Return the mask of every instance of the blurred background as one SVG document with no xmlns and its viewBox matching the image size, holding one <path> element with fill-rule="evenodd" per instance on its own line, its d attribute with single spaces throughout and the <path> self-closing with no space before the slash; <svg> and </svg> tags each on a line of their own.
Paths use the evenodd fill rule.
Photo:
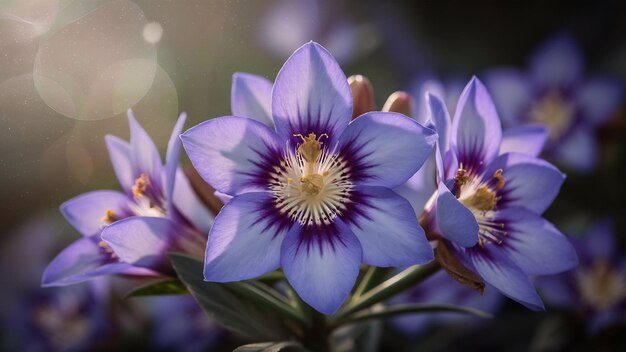
<svg viewBox="0 0 626 352">
<path fill-rule="evenodd" d="M 127 282 L 114 280 L 112 293 L 108 283 L 78 286 L 69 302 L 53 292 L 61 289 L 38 289 L 42 270 L 61 249 L 80 235 L 64 221 L 57 208 L 64 200 L 93 189 L 119 189 L 103 142 L 106 133 L 128 138 L 126 111 L 130 107 L 163 153 L 178 112 L 188 112 L 187 128 L 212 117 L 230 114 L 231 75 L 238 71 L 258 74 L 273 80 L 282 64 L 295 49 L 311 39 L 322 44 L 337 58 L 347 76 L 360 73 L 371 80 L 379 109 L 395 90 L 407 90 L 419 101 L 420 82 L 432 77 L 444 82 L 450 91 L 495 67 L 506 66 L 526 71 L 533 52 L 554 35 L 568 35 L 580 46 L 584 77 L 605 76 L 623 83 L 626 79 L 626 9 L 622 1 L 528 1 L 508 5 L 498 1 L 450 3 L 431 1 L 302 1 L 30 0 L 0 0 L 0 8 L 0 208 L 0 230 L 3 333 L 0 348 L 11 350 L 26 348 L 23 336 L 36 336 L 29 339 L 31 350 L 134 348 L 177 350 L 190 343 L 153 342 L 151 338 L 160 327 L 150 319 L 158 313 L 144 299 L 121 300 Z M 549 311 L 535 314 L 508 300 L 493 320 L 469 325 L 434 324 L 409 334 L 388 325 L 378 346 L 380 350 L 548 350 L 617 350 L 626 345 L 624 322 L 613 319 L 597 328 L 588 328 L 590 312 L 547 304 Z M 611 223 L 616 238 L 614 255 L 624 260 L 626 240 L 626 186 L 626 107 L 622 98 L 604 122 L 592 130 L 598 143 L 595 167 L 583 173 L 557 163 L 569 175 L 561 193 L 545 216 L 573 238 L 587 233 L 600 221 Z M 205 321 L 200 335 L 215 337 L 198 349 L 231 350 L 239 342 Z M 622 276 L 621 297 L 618 316 L 626 306 L 626 278 Z M 59 320 L 54 314 L 70 317 Z"/>
</svg>

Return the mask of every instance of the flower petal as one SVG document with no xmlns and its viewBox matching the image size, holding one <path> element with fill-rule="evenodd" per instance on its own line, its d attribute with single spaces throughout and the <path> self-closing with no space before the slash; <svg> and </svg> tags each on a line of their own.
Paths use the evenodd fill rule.
<svg viewBox="0 0 626 352">
<path fill-rule="evenodd" d="M 273 204 L 273 199 L 269 193 L 257 193 L 247 193 L 234 197 L 219 213 L 211 230 L 206 250 L 204 273 L 205 281 L 225 282 L 236 281 L 254 278 L 278 268 L 280 263 L 280 248 L 284 238 L 291 225 L 291 221 L 284 221 L 279 215 Z"/>
<path fill-rule="evenodd" d="M 338 147 L 339 155 L 346 161 L 351 173 L 351 179 L 357 183 L 363 185 L 382 186 L 390 188 L 396 187 L 407 181 L 422 165 L 432 151 L 437 135 L 433 130 L 423 127 L 413 120 L 397 113 L 387 112 L 371 112 L 361 116 L 353 121 L 341 136 Z"/>
<path fill-rule="evenodd" d="M 526 125 L 510 128 L 504 131 L 502 141 L 500 148 L 499 154 L 512 153 L 519 153 L 531 156 L 536 157 L 541 153 L 548 137 L 548 130 L 546 126 L 540 125 Z"/>
<path fill-rule="evenodd" d="M 573 245 L 553 225 L 539 215 L 527 209 L 519 207 L 513 208 L 507 208 L 497 212 L 496 221 L 504 223 L 507 236 L 501 245 L 497 246 L 494 250 L 500 248 L 520 268 L 528 275 L 549 275 L 572 269 L 579 263 Z"/>
<path fill-rule="evenodd" d="M 332 146 L 351 120 L 352 108 L 352 96 L 346 77 L 336 61 L 327 50 L 315 42 L 310 42 L 300 48 L 287 60 L 277 76 L 272 93 L 272 111 L 276 130 L 282 140 L 292 139 L 295 145 L 300 140 L 292 135 L 297 134 L 307 135 L 314 132 L 318 137 L 324 133 L 329 134 L 328 142 Z"/>
<path fill-rule="evenodd" d="M 536 311 L 545 309 L 543 304 L 535 289 L 525 273 L 510 260 L 505 254 L 497 250 L 493 250 L 493 246 L 489 245 L 484 247 L 475 247 L 464 251 L 468 254 L 471 261 L 477 271 L 484 280 L 499 290 L 508 297 L 522 304 L 528 308 Z"/>
<path fill-rule="evenodd" d="M 426 204 L 432 195 L 436 192 L 437 188 L 436 180 L 437 176 L 437 168 L 434 155 L 430 155 L 432 156 L 426 160 L 424 164 L 406 183 L 394 189 L 396 193 L 408 200 L 414 211 L 415 216 L 419 217 L 422 213 Z"/>
<path fill-rule="evenodd" d="M 133 268 L 128 264 L 119 262 L 111 258 L 111 253 L 107 253 L 103 248 L 98 245 L 99 239 L 98 235 L 80 238 L 65 249 L 51 262 L 43 273 L 42 282 L 42 286 L 62 286 L 74 284 L 90 280 L 98 276 L 120 274 L 146 276 L 155 276 L 154 272 L 141 268 Z"/>
<path fill-rule="evenodd" d="M 451 123 L 450 115 L 446 106 L 442 99 L 429 93 L 427 97 L 430 119 L 434 126 L 434 128 L 438 135 L 438 147 L 443 151 L 447 151 L 449 148 L 449 140 L 450 132 L 449 130 Z"/>
<path fill-rule="evenodd" d="M 231 113 L 236 116 L 252 118 L 272 128 L 273 124 L 271 113 L 271 102 L 272 82 L 263 77 L 251 74 L 243 73 L 235 73 L 232 78 L 231 99 Z"/>
<path fill-rule="evenodd" d="M 581 115 L 589 122 L 593 125 L 599 125 L 607 121 L 618 108 L 623 94 L 623 89 L 619 82 L 609 79 L 595 78 L 587 81 L 579 90 L 576 100 L 581 111 Z"/>
<path fill-rule="evenodd" d="M 515 69 L 507 68 L 500 68 L 489 71 L 485 75 L 485 83 L 490 92 L 503 124 L 510 127 L 523 123 L 522 119 L 525 109 L 528 109 L 532 101 L 532 87 L 525 74 Z"/>
<path fill-rule="evenodd" d="M 495 173 L 499 170 L 503 170 L 502 175 L 505 181 L 504 186 L 498 195 L 502 197 L 498 202 L 498 207 L 502 209 L 515 206 L 524 207 L 533 211 L 539 214 L 543 213 L 550 205 L 557 195 L 561 186 L 565 179 L 565 175 L 552 165 L 544 160 L 521 154 L 513 153 L 508 153 L 500 156 L 489 165 L 484 174 L 483 179 L 488 180 L 492 180 Z"/>
<path fill-rule="evenodd" d="M 444 183 L 440 183 L 438 189 L 438 194 L 436 206 L 436 214 L 437 224 L 444 237 L 457 244 L 464 247 L 473 247 L 478 241 L 478 224 L 474 215 L 469 209 L 459 202 L 457 198 L 451 193 Z"/>
<path fill-rule="evenodd" d="M 566 168 L 574 170 L 581 173 L 590 173 L 596 166 L 598 153 L 596 139 L 592 130 L 583 127 L 575 130 L 557 145 L 555 150 L 551 154 L 557 162 Z"/>
<path fill-rule="evenodd" d="M 180 236 L 171 221 L 165 218 L 147 217 L 131 217 L 116 222 L 106 227 L 102 232 L 101 238 L 108 244 L 121 261 L 140 267 L 152 269 L 163 273 L 167 273 L 171 272 L 171 265 L 164 254 L 171 249 L 174 235 Z"/>
<path fill-rule="evenodd" d="M 173 198 L 172 194 L 174 190 L 175 180 L 179 163 L 181 144 L 179 136 L 181 132 L 187 117 L 186 113 L 181 113 L 172 131 L 168 144 L 166 155 L 166 161 L 163 175 L 165 188 L 165 196 L 168 203 L 171 204 Z"/>
<path fill-rule="evenodd" d="M 156 189 L 161 189 L 161 178 L 162 162 L 157 148 L 152 140 L 147 133 L 136 120 L 130 108 L 127 113 L 130 127 L 130 142 L 132 153 L 132 159 L 134 170 L 134 178 L 138 178 L 142 174 L 149 176 L 151 184 L 158 183 L 155 186 Z"/>
<path fill-rule="evenodd" d="M 173 196 L 173 204 L 179 212 L 199 230 L 204 233 L 208 233 L 212 224 L 213 224 L 215 217 L 200 200 L 194 191 L 185 173 L 180 169 L 178 169 L 176 178 Z"/>
<path fill-rule="evenodd" d="M 131 215 L 127 205 L 132 200 L 125 194 L 117 191 L 107 190 L 100 190 L 82 194 L 65 202 L 61 205 L 60 210 L 70 224 L 80 233 L 85 236 L 93 235 L 100 232 L 106 224 L 102 219 L 107 215 L 107 211 L 110 210 L 115 214 L 115 218 L 119 219 Z"/>
<path fill-rule="evenodd" d="M 334 314 L 347 298 L 354 285 L 359 272 L 359 266 L 362 256 L 361 246 L 358 239 L 340 219 L 336 218 L 330 226 L 302 226 L 298 224 L 293 227 L 286 236 L 281 249 L 281 264 L 289 282 L 303 300 L 317 310 L 325 314 Z"/>
<path fill-rule="evenodd" d="M 530 59 L 530 71 L 533 81 L 545 90 L 567 88 L 578 80 L 582 72 L 583 64 L 582 56 L 578 47 L 574 40 L 569 36 L 561 34 L 550 39 L 537 49 Z"/>
<path fill-rule="evenodd" d="M 276 134 L 266 126 L 257 121 L 247 118 L 230 116 L 213 119 L 202 123 L 190 129 L 181 135 L 183 145 L 191 161 L 195 168 L 205 181 L 218 191 L 231 195 L 255 191 L 266 191 L 269 178 L 269 173 L 273 171 L 273 166 L 281 159 L 284 142 L 281 142 Z"/>
<path fill-rule="evenodd" d="M 466 170 L 478 172 L 482 164 L 491 161 L 498 153 L 502 136 L 500 121 L 494 104 L 486 88 L 478 78 L 473 77 L 460 96 L 452 124 L 450 146 L 456 151 L 458 160 Z"/>
<path fill-rule="evenodd" d="M 356 211 L 346 213 L 343 219 L 348 225 L 361 244 L 363 255 L 363 262 L 367 264 L 382 267 L 406 267 L 417 264 L 423 264 L 434 260 L 433 250 L 426 239 L 424 231 L 419 224 L 415 213 L 410 205 L 406 200 L 387 188 L 370 186 L 360 186 L 353 189 L 353 206 Z"/>
<path fill-rule="evenodd" d="M 127 194 L 131 194 L 135 178 L 133 165 L 131 148 L 129 143 L 113 135 L 106 135 L 105 139 L 110 159 L 115 173 L 121 186 Z"/>
<path fill-rule="evenodd" d="M 603 220 L 593 225 L 584 238 L 580 241 L 582 245 L 579 251 L 581 258 L 584 256 L 587 261 L 600 261 L 602 260 L 611 261 L 617 253 L 618 246 L 615 240 L 615 231 L 612 223 L 608 220 Z"/>
</svg>

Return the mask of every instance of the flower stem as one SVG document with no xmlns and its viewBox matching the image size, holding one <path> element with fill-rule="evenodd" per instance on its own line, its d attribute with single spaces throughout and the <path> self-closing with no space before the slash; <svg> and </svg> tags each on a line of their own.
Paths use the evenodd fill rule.
<svg viewBox="0 0 626 352">
<path fill-rule="evenodd" d="M 427 264 L 413 266 L 385 281 L 356 299 L 351 301 L 338 312 L 334 317 L 334 321 L 339 321 L 344 320 L 355 313 L 387 299 L 413 286 L 429 277 L 440 269 L 438 262 L 434 261 Z"/>
<path fill-rule="evenodd" d="M 382 282 L 389 272 L 390 268 L 384 268 L 371 266 L 367 270 L 358 286 L 355 291 L 352 298 L 354 300 L 360 297 L 374 287 Z"/>
</svg>

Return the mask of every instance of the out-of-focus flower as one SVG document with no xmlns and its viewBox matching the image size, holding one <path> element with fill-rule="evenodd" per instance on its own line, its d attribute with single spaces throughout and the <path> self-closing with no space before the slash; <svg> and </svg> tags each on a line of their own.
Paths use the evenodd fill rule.
<svg viewBox="0 0 626 352">
<path fill-rule="evenodd" d="M 420 220 L 430 237 L 448 240 L 439 244 L 444 249 L 450 245 L 461 263 L 504 294 L 532 309 L 543 309 L 543 304 L 527 276 L 558 273 L 572 268 L 577 262 L 576 253 L 565 237 L 541 215 L 557 195 L 565 176 L 553 166 L 535 157 L 545 139 L 545 130 L 529 128 L 517 131 L 509 141 L 504 143 L 499 119 L 490 96 L 483 84 L 477 78 L 473 78 L 460 96 L 454 119 L 450 127 L 450 118 L 444 103 L 437 96 L 429 95 L 431 119 L 439 135 L 436 157 L 437 173 L 435 177 L 437 190 L 427 204 Z"/>
<path fill-rule="evenodd" d="M 333 57 L 321 45 L 311 42 L 298 49 L 286 62 L 278 75 L 272 91 L 272 115 L 275 131 L 257 121 L 242 117 L 223 117 L 207 121 L 182 134 L 183 144 L 193 164 L 203 178 L 218 191 L 235 196 L 221 211 L 212 227 L 206 252 L 204 274 L 206 280 L 222 282 L 250 279 L 282 267 L 288 280 L 305 301 L 323 313 L 334 313 L 347 297 L 355 282 L 361 262 L 378 266 L 407 266 L 432 260 L 432 251 L 408 202 L 389 189 L 401 184 L 418 169 L 432 149 L 436 135 L 414 121 L 396 113 L 370 112 L 351 121 L 352 98 L 346 77 Z"/>
<path fill-rule="evenodd" d="M 486 75 L 486 81 L 505 125 L 509 127 L 527 124 L 545 124 L 550 131 L 545 153 L 564 166 L 582 172 L 588 172 L 594 168 L 597 158 L 595 130 L 612 116 L 619 104 L 622 94 L 622 87 L 615 78 L 595 77 L 583 78 L 583 60 L 581 52 L 571 37 L 560 35 L 547 41 L 531 56 L 528 73 L 508 68 L 494 69 Z"/>
<path fill-rule="evenodd" d="M 152 321 L 152 329 L 151 334 L 153 347 L 157 350 L 172 350 L 190 352 L 209 350 L 219 342 L 223 334 L 223 330 L 209 319 L 206 313 L 199 307 L 197 302 L 189 295 L 170 295 L 149 298 L 148 307 Z"/>
<path fill-rule="evenodd" d="M 409 290 L 397 296 L 391 302 L 395 304 L 409 303 L 420 304 L 449 304 L 478 309 L 485 312 L 494 313 L 499 309 L 503 297 L 495 288 L 488 286 L 482 294 L 475 290 L 462 286 L 446 273 L 441 271 Z M 434 313 L 432 314 L 420 314 L 401 316 L 393 319 L 393 325 L 404 333 L 411 335 L 416 335 L 432 324 L 443 325 L 465 323 L 469 321 L 477 322 L 480 318 L 450 313 Z"/>
<path fill-rule="evenodd" d="M 626 260 L 623 254 L 619 254 L 616 250 L 617 246 L 612 225 L 607 221 L 596 224 L 584 237 L 572 239 L 580 259 L 580 265 L 576 269 L 554 276 L 538 278 L 537 284 L 542 295 L 548 303 L 554 306 L 581 312 L 586 319 L 588 330 L 593 332 L 616 323 L 626 323 Z"/>
<path fill-rule="evenodd" d="M 163 165 L 156 146 L 129 111 L 129 121 L 131 133 L 130 143 L 109 135 L 106 139 L 110 157 L 123 191 L 103 190 L 86 193 L 68 201 L 60 207 L 65 217 L 83 236 L 63 251 L 50 263 L 43 276 L 43 286 L 54 286 L 71 284 L 87 280 L 96 276 L 116 274 L 147 276 L 152 276 L 171 273 L 171 267 L 164 254 L 167 251 L 178 251 L 201 257 L 206 240 L 206 236 L 213 217 L 197 198 L 184 174 L 178 167 L 180 144 L 178 138 L 185 120 L 185 115 L 181 114 L 170 138 L 165 164 Z"/>
</svg>

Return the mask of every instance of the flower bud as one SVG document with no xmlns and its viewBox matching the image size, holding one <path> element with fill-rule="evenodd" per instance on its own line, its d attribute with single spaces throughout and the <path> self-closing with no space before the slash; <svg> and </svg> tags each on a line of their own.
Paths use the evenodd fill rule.
<svg viewBox="0 0 626 352">
<path fill-rule="evenodd" d="M 372 84 L 367 78 L 361 75 L 353 75 L 348 78 L 348 82 L 353 96 L 353 110 L 352 119 L 353 119 L 367 112 L 374 111 L 376 108 Z"/>
<path fill-rule="evenodd" d="M 382 111 L 395 112 L 403 114 L 411 118 L 413 114 L 413 100 L 411 96 L 407 93 L 403 91 L 396 91 L 390 95 L 383 107 Z"/>
</svg>

